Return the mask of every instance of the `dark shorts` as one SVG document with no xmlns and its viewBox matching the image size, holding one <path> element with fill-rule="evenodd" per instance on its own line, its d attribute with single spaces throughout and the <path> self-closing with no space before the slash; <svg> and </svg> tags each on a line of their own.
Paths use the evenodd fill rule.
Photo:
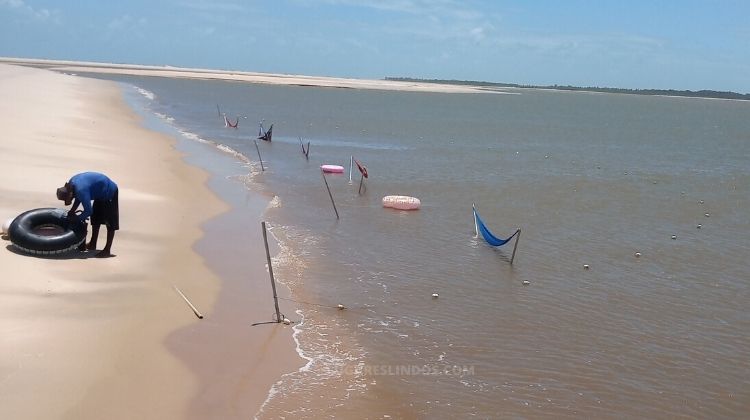
<svg viewBox="0 0 750 420">
<path fill-rule="evenodd" d="M 118 194 L 118 190 L 116 190 L 112 199 L 110 200 L 93 200 L 93 208 L 91 218 L 91 226 L 105 224 L 108 229 L 119 230 L 119 217 Z"/>
</svg>

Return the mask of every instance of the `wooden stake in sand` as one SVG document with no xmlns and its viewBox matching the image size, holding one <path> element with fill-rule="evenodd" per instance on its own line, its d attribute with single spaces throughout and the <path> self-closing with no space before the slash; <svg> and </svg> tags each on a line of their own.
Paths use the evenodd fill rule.
<svg viewBox="0 0 750 420">
<path fill-rule="evenodd" d="M 268 265 L 272 288 L 275 307 L 276 318 L 276 322 L 279 323 L 283 321 L 282 316 L 281 318 L 278 302 L 278 300 L 273 272 L 270 254 L 267 238 L 266 224 L 265 221 L 261 222 L 262 226 L 263 236 L 267 258 Z"/>
<path fill-rule="evenodd" d="M 203 319 L 203 316 L 189 300 L 181 291 L 176 285 L 173 285 L 173 287 L 177 292 L 184 300 L 187 303 L 194 313 L 199 319 Z"/>
<path fill-rule="evenodd" d="M 337 210 L 335 204 L 334 200 L 325 176 L 325 174 L 321 169 L 321 173 L 323 178 L 330 198 L 337 218 L 337 220 L 339 219 L 339 215 Z"/>
<path fill-rule="evenodd" d="M 353 161 L 353 156 L 350 157 L 350 162 L 349 179 L 349 185 L 352 185 L 352 179 Z"/>
<path fill-rule="evenodd" d="M 301 145 L 302 152 L 305 156 L 308 161 L 309 159 L 309 153 L 310 143 L 308 140 L 307 145 L 307 149 L 306 149 L 301 137 L 298 137 L 299 140 Z"/>
<path fill-rule="evenodd" d="M 260 164 L 262 169 L 262 173 L 264 171 L 264 167 L 261 156 L 258 145 L 257 140 L 254 140 L 255 145 L 259 158 Z"/>
</svg>

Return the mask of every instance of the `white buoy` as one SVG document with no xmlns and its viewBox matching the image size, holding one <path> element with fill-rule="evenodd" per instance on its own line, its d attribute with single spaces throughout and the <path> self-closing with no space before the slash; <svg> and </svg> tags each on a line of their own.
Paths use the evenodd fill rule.
<svg viewBox="0 0 750 420">
<path fill-rule="evenodd" d="M 588 264 L 584 264 L 583 267 L 584 269 L 588 270 L 590 268 Z"/>
<path fill-rule="evenodd" d="M 525 286 L 530 284 L 531 283 L 527 280 L 523 280 L 525 281 L 522 281 L 522 284 Z"/>
<path fill-rule="evenodd" d="M 710 214 L 709 213 L 705 213 L 705 217 L 710 217 Z"/>
<path fill-rule="evenodd" d="M 2 234 L 7 234 L 9 230 L 9 228 L 14 219 L 15 218 L 11 218 L 4 222 L 2 226 Z"/>
<path fill-rule="evenodd" d="M 341 310 L 345 309 L 345 306 L 342 304 L 338 304 L 337 307 L 340 311 Z"/>
<path fill-rule="evenodd" d="M 439 294 L 437 293 L 433 293 L 432 296 L 432 298 L 438 298 L 439 296 Z"/>
<path fill-rule="evenodd" d="M 704 200 L 700 200 L 699 202 L 700 204 L 704 204 Z"/>
<path fill-rule="evenodd" d="M 701 229 L 702 227 L 701 223 L 700 225 L 699 223 L 697 226 L 697 229 Z"/>
<path fill-rule="evenodd" d="M 287 318 L 283 318 L 282 322 L 286 325 L 290 325 L 292 321 Z"/>
<path fill-rule="evenodd" d="M 672 235 L 671 238 L 672 240 L 676 240 L 677 239 L 676 235 Z"/>
<path fill-rule="evenodd" d="M 641 254 L 640 252 L 635 252 L 635 257 L 638 258 L 642 255 Z"/>
</svg>

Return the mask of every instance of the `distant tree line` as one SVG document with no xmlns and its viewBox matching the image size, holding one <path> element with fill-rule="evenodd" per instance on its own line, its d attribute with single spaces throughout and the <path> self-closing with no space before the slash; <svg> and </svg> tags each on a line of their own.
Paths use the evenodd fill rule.
<svg viewBox="0 0 750 420">
<path fill-rule="evenodd" d="M 702 90 L 695 91 L 687 90 L 659 89 L 631 89 L 600 87 L 590 86 L 584 87 L 565 85 L 550 85 L 546 86 L 538 85 L 526 85 L 507 83 L 501 83 L 474 81 L 448 80 L 438 79 L 424 79 L 400 77 L 386 77 L 384 80 L 395 81 L 433 83 L 469 86 L 474 86 L 480 88 L 526 88 L 549 89 L 572 91 L 596 92 L 647 95 L 657 95 L 691 97 L 745 100 L 750 100 L 750 94 L 744 94 L 726 91 Z"/>
</svg>

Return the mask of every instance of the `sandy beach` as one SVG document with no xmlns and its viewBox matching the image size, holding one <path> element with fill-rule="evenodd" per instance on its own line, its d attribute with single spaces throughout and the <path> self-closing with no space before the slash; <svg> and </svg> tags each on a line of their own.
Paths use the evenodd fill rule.
<svg viewBox="0 0 750 420">
<path fill-rule="evenodd" d="M 40 69 L 0 64 L 0 166 L 0 217 L 4 221 L 34 207 L 63 207 L 53 191 L 78 172 L 97 171 L 107 174 L 119 185 L 121 223 L 112 250 L 115 258 L 89 258 L 89 253 L 60 258 L 37 258 L 16 253 L 6 239 L 0 257 L 3 272 L 0 295 L 0 419 L 115 419 L 250 418 L 260 406 L 274 380 L 299 365 L 289 327 L 250 330 L 248 319 L 242 319 L 244 349 L 232 349 L 235 325 L 225 321 L 232 318 L 231 301 L 223 317 L 215 317 L 215 306 L 221 298 L 224 279 L 209 267 L 193 246 L 204 234 L 203 224 L 230 209 L 206 185 L 208 173 L 184 162 L 171 137 L 141 128 L 139 118 L 128 108 L 116 83 L 83 78 Z M 247 251 L 259 257 L 250 259 L 251 274 L 268 286 L 261 244 Z M 199 321 L 175 290 L 178 286 L 206 318 Z M 267 310 L 256 309 L 247 317 L 267 317 Z M 211 249 L 211 242 L 204 242 L 203 249 Z M 216 350 L 218 341 L 227 351 Z"/>
</svg>

